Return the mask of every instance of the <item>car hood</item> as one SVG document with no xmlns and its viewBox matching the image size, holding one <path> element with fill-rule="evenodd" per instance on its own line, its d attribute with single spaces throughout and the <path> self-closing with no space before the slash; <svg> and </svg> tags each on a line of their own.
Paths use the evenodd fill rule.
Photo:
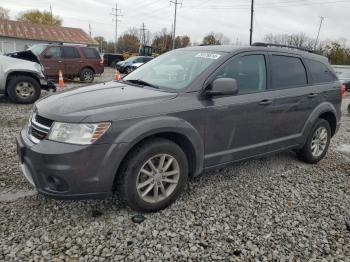
<svg viewBox="0 0 350 262">
<path fill-rule="evenodd" d="M 103 116 L 108 114 L 106 113 L 116 112 L 117 118 L 123 118 L 123 115 L 118 116 L 118 110 L 128 110 L 137 107 L 148 105 L 155 106 L 155 103 L 175 98 L 178 93 L 170 93 L 144 87 L 133 86 L 118 82 L 112 81 L 110 82 L 88 86 L 52 95 L 37 102 L 36 105 L 37 113 L 42 116 L 53 120 L 66 122 L 80 122 L 89 117 L 98 115 L 102 118 L 98 121 L 109 121 L 114 119 L 103 119 Z"/>
<path fill-rule="evenodd" d="M 40 65 L 40 62 L 37 56 L 30 50 L 25 50 L 27 51 L 22 51 L 10 53 L 6 54 L 7 56 L 15 58 L 29 61 L 39 63 Z"/>
</svg>

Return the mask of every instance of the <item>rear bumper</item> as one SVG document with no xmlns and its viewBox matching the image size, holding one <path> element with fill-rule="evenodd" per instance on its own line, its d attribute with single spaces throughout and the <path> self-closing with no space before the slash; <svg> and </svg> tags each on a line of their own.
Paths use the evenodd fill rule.
<svg viewBox="0 0 350 262">
<path fill-rule="evenodd" d="M 34 186 L 39 193 L 52 198 L 61 199 L 79 199 L 102 198 L 106 197 L 112 193 L 113 184 L 116 171 L 114 149 L 117 150 L 117 145 L 97 145 L 83 146 L 60 143 L 47 140 L 43 140 L 37 144 L 32 143 L 27 137 L 26 132 L 25 127 L 17 138 L 17 150 L 23 174 L 28 181 Z"/>
</svg>

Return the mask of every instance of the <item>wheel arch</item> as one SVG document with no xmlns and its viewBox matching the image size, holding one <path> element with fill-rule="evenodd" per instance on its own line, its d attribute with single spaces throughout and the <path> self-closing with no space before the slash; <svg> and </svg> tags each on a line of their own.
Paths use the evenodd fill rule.
<svg viewBox="0 0 350 262">
<path fill-rule="evenodd" d="M 84 69 L 88 69 L 92 70 L 94 74 L 96 74 L 94 68 L 93 67 L 89 65 L 86 65 L 82 67 L 79 74 L 81 74 Z"/>
<path fill-rule="evenodd" d="M 36 80 L 40 87 L 40 81 L 39 77 L 35 74 L 31 72 L 21 71 L 13 71 L 9 73 L 6 78 L 5 90 L 5 94 L 6 92 L 7 94 L 8 84 L 10 81 L 12 79 L 18 76 L 27 76 L 33 78 L 35 80 Z"/>
<path fill-rule="evenodd" d="M 337 110 L 335 108 L 332 104 L 328 102 L 324 102 L 314 109 L 314 110 L 310 115 L 304 126 L 303 132 L 304 136 L 304 138 L 308 136 L 309 133 L 316 121 L 316 120 L 320 118 L 325 120 L 330 124 L 331 130 L 331 134 L 332 138 L 335 135 L 337 128 L 338 123 L 340 120 L 338 116 Z"/>
<path fill-rule="evenodd" d="M 190 176 L 195 176 L 200 174 L 203 170 L 204 154 L 204 145 L 201 137 L 195 128 L 186 121 L 171 117 L 159 117 L 161 118 L 142 121 L 127 129 L 121 134 L 117 138 L 114 143 L 123 145 L 122 149 L 123 153 L 121 153 L 119 147 L 119 153 L 118 160 L 116 164 L 114 182 L 118 177 L 118 175 L 123 162 L 138 145 L 150 139 L 161 138 L 167 139 L 177 144 L 184 152 L 188 160 Z"/>
</svg>

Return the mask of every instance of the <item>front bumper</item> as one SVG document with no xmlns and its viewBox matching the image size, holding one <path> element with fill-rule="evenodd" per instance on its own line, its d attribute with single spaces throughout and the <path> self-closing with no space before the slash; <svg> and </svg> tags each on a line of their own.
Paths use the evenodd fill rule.
<svg viewBox="0 0 350 262">
<path fill-rule="evenodd" d="M 50 80 L 48 80 L 45 78 L 40 78 L 40 84 L 42 89 L 50 91 L 51 90 L 55 92 L 56 92 L 56 86 L 54 82 Z"/>
<path fill-rule="evenodd" d="M 118 151 L 118 144 L 107 144 L 83 146 L 60 143 L 47 140 L 43 140 L 36 144 L 32 143 L 27 137 L 26 126 L 17 138 L 17 150 L 23 174 L 30 183 L 36 188 L 38 192 L 49 197 L 61 199 L 77 199 L 104 198 L 112 193 L 113 183 L 117 168 L 114 153 Z"/>
</svg>

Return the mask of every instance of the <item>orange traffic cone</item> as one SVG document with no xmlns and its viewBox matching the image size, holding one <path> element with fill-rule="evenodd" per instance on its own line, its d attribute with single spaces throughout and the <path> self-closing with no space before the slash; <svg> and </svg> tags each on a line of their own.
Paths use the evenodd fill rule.
<svg viewBox="0 0 350 262">
<path fill-rule="evenodd" d="M 59 70 L 59 83 L 58 83 L 60 88 L 63 89 L 64 87 L 64 81 L 63 77 L 62 72 L 63 71 Z"/>
<path fill-rule="evenodd" d="M 118 81 L 121 80 L 121 75 L 119 71 L 117 69 L 115 72 L 114 80 Z"/>
</svg>

